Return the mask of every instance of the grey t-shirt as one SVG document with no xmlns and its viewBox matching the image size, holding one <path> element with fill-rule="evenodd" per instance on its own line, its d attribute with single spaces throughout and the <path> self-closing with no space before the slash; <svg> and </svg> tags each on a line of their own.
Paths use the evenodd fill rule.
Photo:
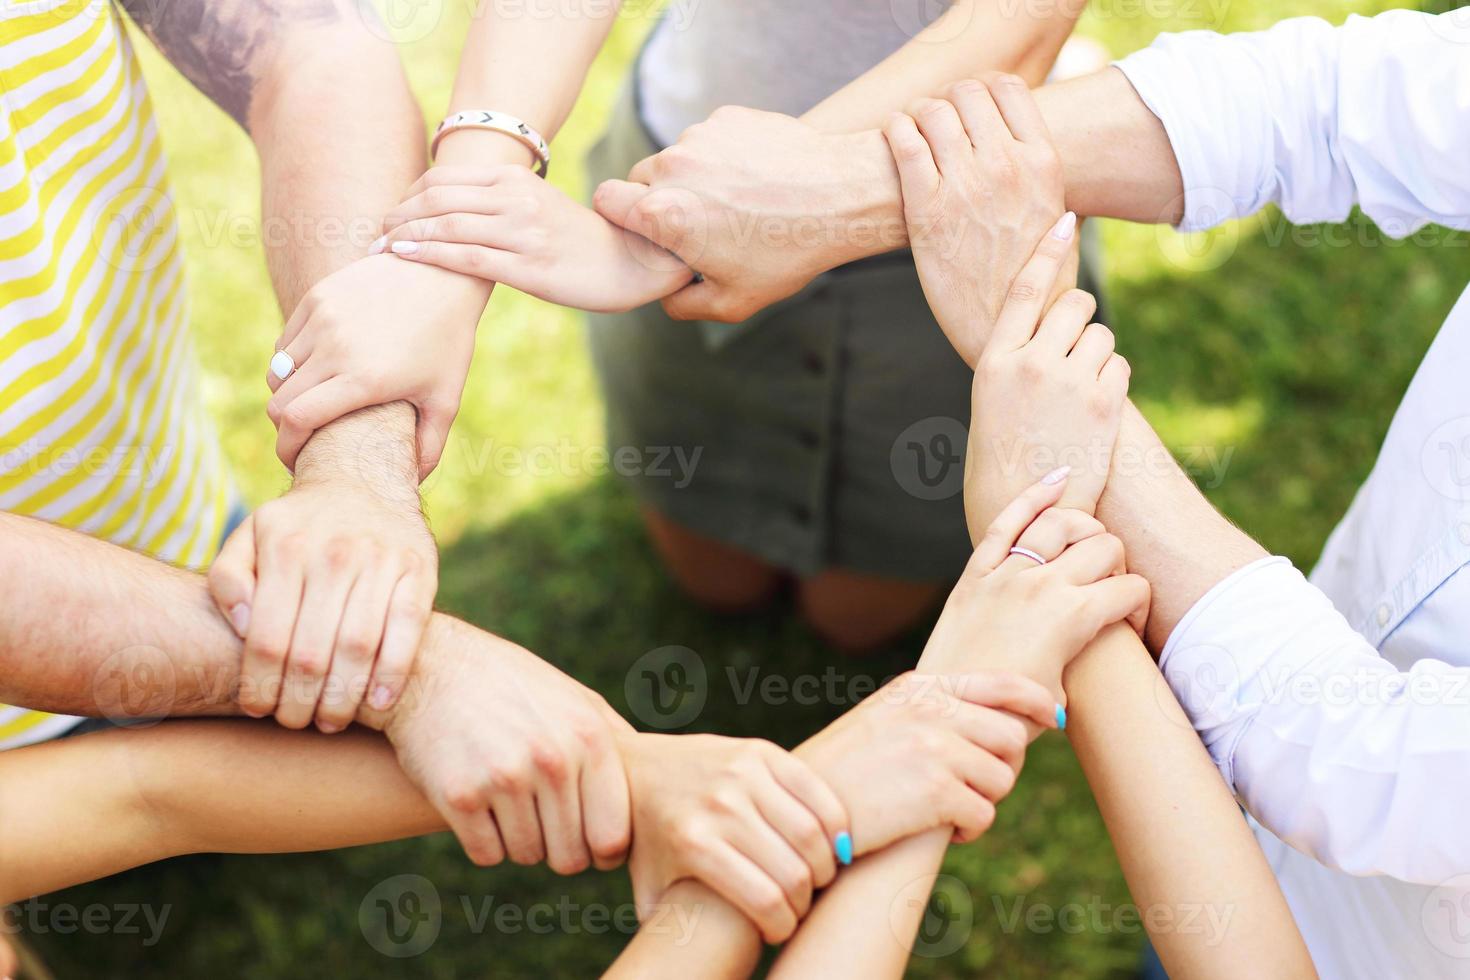
<svg viewBox="0 0 1470 980">
<path fill-rule="evenodd" d="M 731 104 L 800 115 L 892 53 L 948 8 L 948 0 L 671 0 L 643 56 L 640 79 L 644 120 L 659 143 L 671 144 L 686 127 L 705 119 L 716 107 Z"/>
</svg>

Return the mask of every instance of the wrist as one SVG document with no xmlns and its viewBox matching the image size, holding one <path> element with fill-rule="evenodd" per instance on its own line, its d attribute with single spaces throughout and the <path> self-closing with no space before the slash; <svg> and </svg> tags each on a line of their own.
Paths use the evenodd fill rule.
<svg viewBox="0 0 1470 980">
<path fill-rule="evenodd" d="M 537 164 L 536 156 L 529 147 L 509 135 L 491 130 L 464 128 L 445 133 L 440 139 L 434 159 L 434 166 L 453 165 L 494 166 L 508 164 L 522 165 L 534 170 Z"/>
<path fill-rule="evenodd" d="M 830 159 L 840 162 L 839 178 L 829 185 L 830 197 L 828 206 L 846 232 L 834 243 L 829 268 L 906 247 L 908 240 L 897 171 L 885 137 L 877 129 L 858 132 L 824 136 L 831 141 Z"/>
</svg>

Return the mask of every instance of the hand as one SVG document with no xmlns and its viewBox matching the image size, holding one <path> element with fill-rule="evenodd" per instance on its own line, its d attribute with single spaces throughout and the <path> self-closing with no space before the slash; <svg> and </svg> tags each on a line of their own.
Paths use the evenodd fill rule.
<svg viewBox="0 0 1470 980">
<path fill-rule="evenodd" d="M 945 606 L 918 664 L 920 671 L 951 674 L 974 670 L 977 665 L 1024 674 L 1044 685 L 1060 705 L 1066 705 L 1061 680 L 1065 667 L 1105 626 L 1126 620 L 1138 628 L 1146 621 L 1150 592 L 1147 580 L 1125 572 L 1123 544 L 1087 513 L 1054 507 L 1066 491 L 1068 473 L 1063 469 L 1028 487 L 1004 508 L 986 531 Z M 1046 564 L 1009 551 L 1015 545 L 1038 553 Z"/>
<path fill-rule="evenodd" d="M 835 838 L 847 829 L 847 814 L 837 796 L 805 763 L 769 742 L 707 735 L 633 734 L 622 741 L 633 802 L 633 844 L 630 866 L 636 901 L 642 909 L 658 901 L 669 886 L 684 878 L 698 878 L 745 914 L 771 944 L 788 939 L 810 907 L 813 891 L 828 884 L 836 874 Z"/>
<path fill-rule="evenodd" d="M 945 676 L 908 673 L 893 680 L 799 747 L 794 753 L 821 775 L 838 795 L 850 816 L 853 847 L 858 855 L 877 851 L 901 839 L 939 827 L 955 827 L 954 840 L 962 844 L 976 839 L 992 826 L 998 802 L 1011 791 L 1022 767 L 1029 731 L 1016 715 L 1028 717 L 1041 728 L 1056 727 L 1056 703 L 1047 689 L 1023 676 L 1000 674 Z"/>
<path fill-rule="evenodd" d="M 488 867 L 506 859 L 528 865 L 545 861 L 557 873 L 575 874 L 593 864 L 604 870 L 619 865 L 627 851 L 630 831 L 628 787 L 615 737 L 632 729 L 595 694 L 521 647 L 448 617 L 434 616 L 403 700 L 388 716 L 367 715 L 368 723 L 381 728 L 394 746 L 403 769 L 450 826 L 472 861 Z"/>
<path fill-rule="evenodd" d="M 384 218 L 384 237 L 374 244 L 374 251 L 388 250 L 404 259 L 503 284 L 550 302 L 597 312 L 625 311 L 658 299 L 690 283 L 691 272 L 678 258 L 579 204 L 525 167 L 512 164 L 495 167 L 435 167 L 411 187 L 408 198 Z"/>
<path fill-rule="evenodd" d="M 258 718 L 274 713 L 281 725 L 298 730 L 314 721 L 327 734 L 347 728 L 366 697 L 378 711 L 394 706 L 410 674 L 437 590 L 437 550 L 413 491 L 399 501 L 364 482 L 339 479 L 310 480 L 303 477 L 287 494 L 256 509 L 227 540 L 208 574 L 209 590 L 220 610 L 245 641 L 239 698 L 243 711 Z"/>
<path fill-rule="evenodd" d="M 983 83 L 965 80 L 951 87 L 948 101 L 927 98 L 916 103 L 909 115 L 895 114 L 884 130 L 898 168 L 909 239 L 925 296 L 940 326 L 965 362 L 973 369 L 997 319 L 1009 287 L 1039 239 L 1064 211 L 1064 187 L 1061 163 L 1041 115 L 1023 79 L 992 72 Z M 1072 274 L 1061 278 L 1074 282 L 1076 251 L 1071 250 Z"/>
<path fill-rule="evenodd" d="M 390 255 L 364 257 L 319 281 L 304 297 L 286 325 L 277 346 L 291 355 L 297 369 L 284 383 L 270 373 L 267 380 L 274 392 L 266 411 L 278 429 L 277 454 L 293 470 L 298 453 L 317 429 L 362 407 L 405 401 L 416 407 L 420 479 L 428 475 L 439 462 L 451 426 L 457 414 L 474 347 L 475 331 L 493 285 L 429 266 L 400 262 Z"/>
<path fill-rule="evenodd" d="M 1130 369 L 1126 359 L 1114 352 L 1114 336 L 1106 326 L 1089 322 L 1097 306 L 1093 296 L 1076 288 L 1063 293 L 1047 311 L 1045 305 L 1072 248 L 1076 222 L 1069 211 L 1045 234 L 1011 286 L 991 338 L 979 360 L 974 381 L 964 489 L 967 520 L 973 538 L 990 523 L 1005 504 L 1038 476 L 1064 465 L 1072 468 L 1064 505 L 1092 513 L 1106 485 L 1127 396 Z"/>
<path fill-rule="evenodd" d="M 905 242 L 901 222 L 888 221 L 879 189 L 891 178 L 891 163 L 875 133 L 826 135 L 787 115 L 726 106 L 682 134 L 678 143 L 635 165 L 627 181 L 605 181 L 596 192 L 593 205 L 606 218 L 674 253 L 705 279 L 666 298 L 663 305 L 671 318 L 738 322 L 801 289 L 819 273 L 860 257 L 900 247 Z"/>
</svg>

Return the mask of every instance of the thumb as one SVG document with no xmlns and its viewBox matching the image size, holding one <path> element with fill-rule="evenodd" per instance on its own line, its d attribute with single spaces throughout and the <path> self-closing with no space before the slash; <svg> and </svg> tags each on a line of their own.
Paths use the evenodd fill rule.
<svg viewBox="0 0 1470 980">
<path fill-rule="evenodd" d="M 643 235 L 639 227 L 628 222 L 639 220 L 634 213 L 635 206 L 651 193 L 651 188 L 643 184 L 610 178 L 599 185 L 593 195 L 593 207 L 602 217 L 619 226 Z"/>
<path fill-rule="evenodd" d="M 457 403 L 452 409 L 446 411 L 438 407 L 432 401 L 419 408 L 417 431 L 418 453 L 420 463 L 419 476 L 420 482 L 426 479 L 440 463 L 447 443 L 447 439 L 458 411 Z"/>
<path fill-rule="evenodd" d="M 724 287 L 711 281 L 702 280 L 693 283 L 664 298 L 662 304 L 665 311 L 670 318 L 681 321 L 706 320 L 730 323 L 740 322 L 749 316 L 742 309 L 738 309 L 730 303 Z"/>
<path fill-rule="evenodd" d="M 228 538 L 211 566 L 208 575 L 208 587 L 212 598 L 221 613 L 242 640 L 247 635 L 250 623 L 251 607 L 256 580 L 256 547 L 254 533 L 254 515 L 250 514 Z"/>
</svg>

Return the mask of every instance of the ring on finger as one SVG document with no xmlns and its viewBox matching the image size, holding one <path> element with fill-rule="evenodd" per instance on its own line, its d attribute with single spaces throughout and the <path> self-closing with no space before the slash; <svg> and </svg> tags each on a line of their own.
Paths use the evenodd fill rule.
<svg viewBox="0 0 1470 980">
<path fill-rule="evenodd" d="M 1032 560 L 1039 565 L 1044 565 L 1048 563 L 1047 559 L 1035 551 L 1025 547 L 1017 545 L 1010 548 L 1009 555 L 1018 555 Z"/>
<path fill-rule="evenodd" d="M 295 361 L 286 350 L 278 350 L 271 358 L 269 366 L 271 373 L 279 380 L 283 382 L 287 380 L 296 369 Z"/>
</svg>

